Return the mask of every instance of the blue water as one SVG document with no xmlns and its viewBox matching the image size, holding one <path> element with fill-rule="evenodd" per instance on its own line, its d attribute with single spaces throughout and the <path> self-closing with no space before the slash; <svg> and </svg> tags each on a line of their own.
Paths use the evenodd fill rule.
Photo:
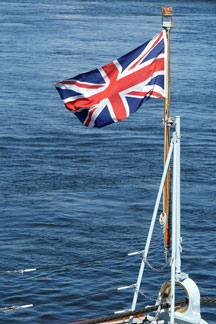
<svg viewBox="0 0 216 324">
<path fill-rule="evenodd" d="M 52 83 L 105 64 L 133 49 L 151 38 L 161 30 L 161 3 L 157 1 L 142 1 L 8 0 L 2 0 L 0 17 L 1 43 L 0 59 L 1 63 L 0 174 L 1 209 L 0 228 L 0 307 L 31 304 L 36 305 L 31 308 L 9 312 L 0 312 L 0 323 L 64 323 L 110 313 L 130 307 L 133 294 L 131 289 L 120 292 L 111 289 L 135 283 L 141 257 L 123 257 L 124 253 L 144 249 L 145 242 L 162 170 L 163 150 L 163 100 L 150 100 L 135 114 L 123 122 L 100 129 L 87 129 L 71 114 L 65 109 Z M 173 7 L 175 25 L 171 35 L 171 115 L 181 115 L 182 133 L 182 187 L 182 229 L 183 243 L 182 270 L 189 273 L 199 286 L 202 296 L 216 296 L 215 200 L 216 192 L 216 122 L 215 61 L 216 43 L 214 33 L 216 26 L 216 1 L 175 1 L 171 0 L 168 5 Z M 167 280 L 167 271 L 156 273 L 147 268 L 141 289 L 155 299 L 162 281 Z M 162 230 L 157 222 L 150 258 L 154 266 L 164 265 Z M 215 306 L 201 305 L 202 317 L 210 323 L 215 323 Z M 7 270 L 34 268 L 40 268 L 35 272 L 20 274 L 7 274 Z M 138 307 L 153 303 L 140 295 Z M 86 264 L 80 261 L 111 258 Z M 86 296 L 99 291 L 99 295 Z"/>
</svg>

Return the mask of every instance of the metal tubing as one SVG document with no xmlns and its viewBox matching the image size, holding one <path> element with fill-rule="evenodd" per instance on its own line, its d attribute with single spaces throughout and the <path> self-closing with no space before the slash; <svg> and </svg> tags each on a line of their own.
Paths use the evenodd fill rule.
<svg viewBox="0 0 216 324">
<path fill-rule="evenodd" d="M 170 320 L 170 324 L 174 324 L 175 300 L 175 282 L 179 279 L 181 272 L 181 249 L 180 226 L 180 118 L 178 115 L 175 119 L 175 133 L 173 134 L 174 138 L 173 166 L 173 190 L 172 213 L 172 254 L 171 277 L 171 307 Z"/>
<path fill-rule="evenodd" d="M 180 275 L 181 271 L 181 224 L 180 205 L 180 117 L 178 116 L 175 117 L 176 122 L 176 126 L 177 146 L 177 193 L 177 208 L 176 206 L 177 212 L 176 237 L 176 280 L 179 280 L 178 276 Z"/>
<path fill-rule="evenodd" d="M 144 254 L 140 267 L 139 273 L 133 299 L 131 310 L 133 311 L 135 310 L 139 292 L 142 278 L 144 270 L 145 265 L 145 261 L 147 257 L 150 244 L 156 219 L 159 206 L 161 198 L 163 191 L 164 184 L 168 170 L 172 154 L 173 148 L 173 141 L 172 139 L 170 146 L 168 154 L 161 181 L 155 205 L 151 222 L 145 247 Z"/>
<path fill-rule="evenodd" d="M 171 307 L 170 320 L 170 324 L 174 324 L 174 320 L 175 302 L 175 283 L 176 275 L 175 271 L 176 265 L 176 238 L 177 212 L 177 169 L 178 171 L 177 162 L 178 151 L 177 144 L 177 136 L 175 131 L 174 136 L 174 142 L 173 163 L 173 190 L 172 211 L 172 255 L 171 276 Z"/>
</svg>

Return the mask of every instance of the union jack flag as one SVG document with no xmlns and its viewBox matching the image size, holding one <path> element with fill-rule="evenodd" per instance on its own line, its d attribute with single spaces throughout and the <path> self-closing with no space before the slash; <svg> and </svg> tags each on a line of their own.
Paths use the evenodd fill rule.
<svg viewBox="0 0 216 324">
<path fill-rule="evenodd" d="M 91 127 L 97 127 L 99 128 L 124 119 L 135 112 L 144 102 L 150 98 L 160 98 L 165 97 L 165 59 L 166 39 L 165 30 L 151 40 L 125 55 L 110 63 L 92 71 L 78 75 L 73 78 L 55 83 L 55 86 L 67 109 L 71 111 L 77 116 L 84 126 Z"/>
</svg>

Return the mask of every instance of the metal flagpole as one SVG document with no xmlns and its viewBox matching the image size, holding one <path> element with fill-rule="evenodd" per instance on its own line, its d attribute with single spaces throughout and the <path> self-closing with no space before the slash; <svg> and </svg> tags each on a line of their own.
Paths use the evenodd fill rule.
<svg viewBox="0 0 216 324">
<path fill-rule="evenodd" d="M 175 300 L 175 294 L 176 268 L 176 248 L 177 220 L 177 180 L 178 164 L 177 166 L 178 160 L 177 158 L 178 154 L 178 146 L 177 142 L 178 140 L 176 132 L 174 134 L 174 142 L 173 163 L 173 182 L 172 213 L 172 253 L 171 274 L 171 298 L 170 305 L 171 303 L 170 318 L 170 324 L 174 324 Z"/>
<path fill-rule="evenodd" d="M 181 245 L 181 212 L 180 208 L 181 204 L 180 197 L 180 151 L 180 140 L 181 136 L 180 129 L 180 118 L 181 117 L 177 116 L 175 117 L 176 123 L 176 127 L 177 143 L 178 147 L 177 148 L 177 204 L 176 213 L 177 217 L 176 230 L 177 231 L 176 236 L 176 280 L 180 280 L 181 274 L 181 254 L 182 250 Z"/>
<path fill-rule="evenodd" d="M 180 225 L 180 117 L 176 115 L 175 120 L 175 133 L 173 134 L 174 138 L 173 161 L 173 188 L 172 211 L 172 253 L 171 276 L 171 298 L 170 305 L 171 303 L 170 320 L 170 324 L 174 324 L 175 302 L 175 283 L 181 278 L 177 278 L 181 275 L 181 248 Z"/>
<path fill-rule="evenodd" d="M 169 124 L 170 112 L 170 31 L 173 26 L 172 17 L 172 8 L 162 8 L 162 27 L 165 29 L 167 38 L 167 49 L 165 67 L 166 65 L 166 73 L 165 82 L 166 96 L 164 100 L 164 166 L 166 162 L 170 144 L 170 128 Z M 163 214 L 166 220 L 165 228 L 165 232 L 164 243 L 165 249 L 169 249 L 170 245 L 170 166 L 168 172 L 164 186 L 163 199 Z"/>
</svg>

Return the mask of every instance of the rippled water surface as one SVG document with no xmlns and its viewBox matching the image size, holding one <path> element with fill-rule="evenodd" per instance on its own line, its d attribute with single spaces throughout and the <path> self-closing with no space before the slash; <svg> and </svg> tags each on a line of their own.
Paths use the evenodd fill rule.
<svg viewBox="0 0 216 324">
<path fill-rule="evenodd" d="M 0 307 L 31 304 L 36 305 L 31 308 L 9 312 L 0 312 L 0 323 L 65 323 L 109 313 L 131 307 L 133 290 L 118 292 L 114 288 L 135 283 L 140 263 L 140 256 L 126 258 L 125 253 L 143 249 L 145 242 L 162 170 L 163 150 L 163 101 L 155 99 L 147 102 L 137 113 L 123 122 L 100 129 L 85 129 L 77 119 L 65 109 L 52 83 L 105 64 L 133 49 L 159 33 L 161 28 L 161 3 L 157 1 L 139 1 L 9 0 L 2 0 L 0 20 L 1 65 L 0 172 L 1 209 L 0 228 L 0 268 L 1 274 Z M 171 0 L 168 5 L 173 7 L 175 27 L 171 35 L 171 113 L 180 115 L 182 127 L 182 187 L 182 230 L 183 242 L 182 271 L 189 273 L 199 286 L 202 296 L 216 296 L 215 200 L 216 192 L 216 123 L 215 60 L 216 44 L 214 33 L 216 26 L 216 1 L 175 1 Z M 158 274 L 147 268 L 141 289 L 155 299 L 163 281 L 167 279 L 167 270 Z M 157 223 L 149 259 L 155 267 L 164 264 L 162 231 Z M 215 323 L 215 306 L 201 306 L 202 317 L 210 323 Z M 7 274 L 6 270 L 38 268 L 38 271 L 21 274 Z M 138 307 L 152 303 L 144 297 L 140 296 Z M 96 260 L 91 263 L 82 263 L 86 260 Z"/>
</svg>

